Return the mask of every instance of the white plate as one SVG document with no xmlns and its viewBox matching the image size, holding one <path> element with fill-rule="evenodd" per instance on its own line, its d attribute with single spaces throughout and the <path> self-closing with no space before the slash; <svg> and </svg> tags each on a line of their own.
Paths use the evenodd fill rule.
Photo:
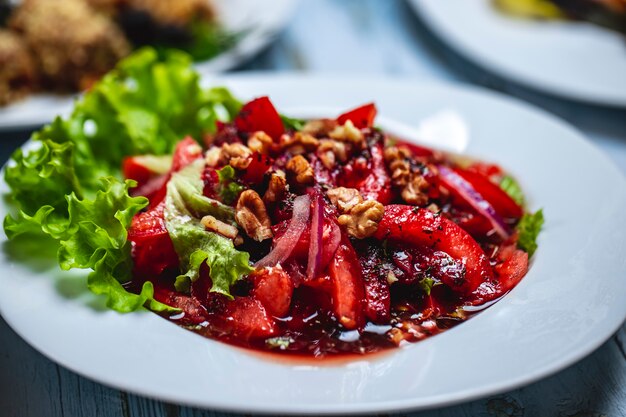
<svg viewBox="0 0 626 417">
<path fill-rule="evenodd" d="M 626 181 L 610 161 L 573 129 L 545 113 L 505 97 L 481 90 L 385 79 L 247 75 L 222 79 L 242 99 L 269 94 L 280 109 L 293 115 L 334 116 L 341 110 L 375 99 L 381 114 L 380 123 L 408 133 L 418 131 L 432 139 L 447 130 L 437 124 L 453 122 L 455 127 L 449 130 L 466 153 L 500 163 L 520 178 L 533 210 L 543 206 L 547 222 L 529 273 L 513 291 L 489 309 L 457 327 L 419 343 L 382 354 L 343 362 L 297 362 L 276 356 L 271 358 L 197 336 L 149 312 L 124 315 L 94 307 L 94 299 L 67 274 L 33 261 L 27 251 L 18 254 L 33 264 L 21 263 L 10 256 L 11 245 L 3 244 L 0 254 L 0 312 L 12 328 L 31 345 L 51 359 L 84 376 L 116 388 L 167 401 L 209 408 L 253 412 L 324 414 L 329 413 L 380 412 L 447 405 L 511 389 L 554 373 L 593 351 L 613 333 L 626 317 L 626 237 L 625 233 Z M 4 216 L 8 207 L 0 204 L 0 215 Z"/>
<path fill-rule="evenodd" d="M 197 63 L 196 67 L 198 71 L 205 74 L 224 71 L 239 65 L 259 52 L 272 41 L 287 24 L 298 4 L 298 0 L 273 0 L 269 3 L 256 0 L 214 0 L 219 18 L 226 30 L 234 32 L 245 31 L 245 35 L 237 43 L 234 47 L 208 61 Z M 50 122 L 57 115 L 71 112 L 75 96 L 69 95 L 35 94 L 6 107 L 0 106 L 0 130 L 16 129 L 34 127 Z"/>
<path fill-rule="evenodd" d="M 410 3 L 432 30 L 456 51 L 485 68 L 530 87 L 570 99 L 616 106 L 626 106 L 626 37 L 591 24 L 576 22 L 556 22 L 521 20 L 502 15 L 492 7 L 491 0 L 410 0 Z"/>
</svg>

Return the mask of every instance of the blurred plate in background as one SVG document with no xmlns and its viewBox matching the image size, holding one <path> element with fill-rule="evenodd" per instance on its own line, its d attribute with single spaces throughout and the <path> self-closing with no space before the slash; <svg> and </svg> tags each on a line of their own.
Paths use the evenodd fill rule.
<svg viewBox="0 0 626 417">
<path fill-rule="evenodd" d="M 204 74 L 225 71 L 241 64 L 256 54 L 273 41 L 280 32 L 288 23 L 297 5 L 298 0 L 273 0 L 269 3 L 253 0 L 215 0 L 215 5 L 220 21 L 228 32 L 239 33 L 244 33 L 235 46 L 207 61 L 197 63 L 196 67 L 199 72 Z M 68 114 L 73 107 L 74 96 L 49 94 L 34 94 L 24 99 L 5 107 L 0 107 L 0 130 L 28 128 L 33 128 L 52 121 L 55 116 Z"/>
<path fill-rule="evenodd" d="M 490 0 L 409 0 L 410 4 L 432 31 L 460 54 L 485 68 L 526 86 L 566 98 L 598 104 L 617 106 L 626 106 L 626 41 L 623 35 L 587 23 L 563 21 L 544 21 L 515 19 L 504 15 L 494 8 Z"/>
</svg>

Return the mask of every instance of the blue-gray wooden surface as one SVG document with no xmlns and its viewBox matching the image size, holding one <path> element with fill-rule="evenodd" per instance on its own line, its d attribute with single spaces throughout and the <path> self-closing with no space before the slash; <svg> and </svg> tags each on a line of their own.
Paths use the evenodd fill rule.
<svg viewBox="0 0 626 417">
<path fill-rule="evenodd" d="M 502 79 L 483 68 L 479 68 L 442 44 L 412 12 L 408 5 L 398 0 L 304 0 L 293 20 L 275 44 L 237 70 L 264 70 L 320 72 L 333 73 L 354 72 L 389 76 L 409 76 L 422 79 L 480 84 L 527 100 L 569 121 L 580 129 L 612 158 L 622 171 L 626 174 L 626 109 L 614 109 L 569 102 L 544 95 Z M 183 417 L 228 416 L 223 413 L 187 408 L 146 399 L 100 385 L 70 372 L 50 361 L 26 344 L 0 319 L 0 417 L 113 417 Z M 573 417 L 626 416 L 626 325 L 595 352 L 578 363 L 546 379 L 511 392 L 452 407 L 402 415 L 425 417 L 444 416 L 564 416 Z M 29 137 L 30 131 L 0 132 L 0 161 L 6 160 L 12 151 Z"/>
</svg>

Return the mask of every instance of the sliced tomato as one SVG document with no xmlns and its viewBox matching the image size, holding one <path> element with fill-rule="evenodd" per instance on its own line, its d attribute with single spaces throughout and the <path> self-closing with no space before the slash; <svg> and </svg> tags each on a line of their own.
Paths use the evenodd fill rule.
<svg viewBox="0 0 626 417">
<path fill-rule="evenodd" d="M 140 187 L 148 182 L 154 175 L 154 174 L 148 167 L 141 163 L 141 156 L 131 156 L 123 159 L 122 164 L 122 171 L 124 178 L 128 179 L 132 179 L 137 181 L 137 187 Z"/>
<path fill-rule="evenodd" d="M 385 212 L 375 236 L 379 240 L 388 239 L 395 243 L 401 243 L 418 246 L 424 246 L 436 251 L 444 252 L 457 261 L 463 264 L 465 268 L 464 277 L 455 279 L 444 278 L 444 283 L 453 290 L 464 294 L 468 294 L 475 290 L 482 282 L 493 278 L 493 272 L 487 257 L 478 243 L 465 231 L 453 222 L 428 210 L 404 205 L 390 205 L 385 207 Z"/>
<path fill-rule="evenodd" d="M 187 136 L 176 145 L 174 152 L 172 161 L 171 172 L 176 172 L 202 156 L 202 148 L 192 137 Z"/>
<path fill-rule="evenodd" d="M 495 177 L 499 177 L 503 175 L 503 170 L 499 165 L 488 163 L 480 162 L 476 162 L 467 168 L 467 170 L 477 173 L 483 176 L 488 178 Z"/>
<path fill-rule="evenodd" d="M 348 164 L 343 168 L 343 172 L 338 179 L 339 185 L 351 188 L 357 188 L 365 200 L 375 200 L 384 205 L 390 204 L 392 197 L 391 180 L 384 161 L 383 150 L 383 144 L 378 143 L 371 146 L 370 150 L 371 156 L 367 163 L 367 167 L 359 168 L 354 165 L 354 162 Z"/>
<path fill-rule="evenodd" d="M 163 216 L 163 212 L 165 204 L 161 202 L 154 208 L 145 212 L 138 213 L 132 220 L 128 233 L 128 238 L 132 243 L 132 253 L 134 264 L 134 271 L 139 275 L 149 278 L 159 276 L 164 270 L 178 268 L 179 261 L 168 232 L 165 226 L 165 222 Z"/>
<path fill-rule="evenodd" d="M 398 144 L 398 147 L 402 147 L 410 150 L 414 157 L 418 157 L 427 158 L 432 157 L 436 154 L 432 149 L 418 145 L 408 142 L 403 142 Z"/>
<path fill-rule="evenodd" d="M 273 160 L 268 156 L 255 152 L 249 157 L 250 163 L 246 169 L 242 171 L 239 177 L 241 180 L 248 184 L 260 184 L 264 179 L 265 174 L 267 173 L 272 166 Z"/>
<path fill-rule="evenodd" d="M 337 122 L 342 125 L 346 123 L 349 119 L 354 125 L 354 126 L 360 129 L 368 128 L 373 126 L 377 111 L 374 103 L 369 103 L 344 113 L 337 118 Z"/>
<path fill-rule="evenodd" d="M 294 288 L 293 282 L 288 274 L 280 267 L 267 267 L 254 272 L 250 277 L 253 284 L 252 294 L 254 298 L 258 299 L 270 315 L 277 317 L 283 317 L 287 315 L 289 311 Z"/>
<path fill-rule="evenodd" d="M 206 308 L 202 305 L 198 299 L 194 297 L 185 295 L 175 291 L 156 285 L 155 286 L 154 298 L 158 301 L 175 308 L 182 310 L 183 315 L 176 320 L 179 324 L 188 325 L 196 325 L 201 323 L 207 321 L 208 315 Z"/>
<path fill-rule="evenodd" d="M 169 170 L 162 172 L 162 169 L 159 175 L 152 175 L 148 180 L 138 186 L 131 191 L 131 195 L 140 195 L 146 197 L 150 200 L 150 207 L 154 208 L 166 197 L 166 187 L 172 173 L 178 171 L 197 159 L 202 157 L 202 148 L 190 137 L 186 137 L 177 144 L 173 153 Z M 151 157 L 155 157 L 147 155 L 145 156 L 138 156 L 128 160 L 128 167 L 124 168 L 129 170 L 129 175 L 140 175 L 143 171 L 138 167 L 137 163 L 143 163 L 145 166 L 145 158 Z"/>
<path fill-rule="evenodd" d="M 249 102 L 244 105 L 235 119 L 234 123 L 238 130 L 242 132 L 251 133 L 258 131 L 263 131 L 275 140 L 273 141 L 278 141 L 280 137 L 285 131 L 282 121 L 279 114 L 271 102 L 268 97 L 260 97 Z"/>
<path fill-rule="evenodd" d="M 462 177 L 487 201 L 492 205 L 498 215 L 505 219 L 519 219 L 523 214 L 523 208 L 515 202 L 504 190 L 481 174 L 467 170 L 459 169 L 454 170 Z"/>
<path fill-rule="evenodd" d="M 368 319 L 375 323 L 387 323 L 390 318 L 390 304 L 391 298 L 389 286 L 384 277 L 371 275 L 364 275 L 365 305 L 365 314 Z"/>
<path fill-rule="evenodd" d="M 259 339 L 274 336 L 277 332 L 277 326 L 274 320 L 268 313 L 260 301 L 254 298 L 248 297 L 235 297 L 235 299 L 226 303 L 225 308 L 220 317 L 225 322 L 225 327 L 231 335 L 240 339 L 247 340 Z"/>
<path fill-rule="evenodd" d="M 500 264 L 496 265 L 495 269 L 500 289 L 504 293 L 509 291 L 517 285 L 521 279 L 525 276 L 528 271 L 528 254 L 521 250 L 515 249 L 509 257 Z"/>
<path fill-rule="evenodd" d="M 364 296 L 363 280 L 360 266 L 358 262 L 356 253 L 347 239 L 343 239 L 345 240 L 339 245 L 329 269 L 330 275 L 331 295 L 334 313 L 339 322 L 347 329 L 354 329 L 361 328 L 364 324 L 364 318 L 362 301 Z"/>
</svg>

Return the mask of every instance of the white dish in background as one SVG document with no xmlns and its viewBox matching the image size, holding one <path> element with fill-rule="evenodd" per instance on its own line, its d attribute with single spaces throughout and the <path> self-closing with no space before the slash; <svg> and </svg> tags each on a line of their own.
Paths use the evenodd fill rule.
<svg viewBox="0 0 626 417">
<path fill-rule="evenodd" d="M 210 60 L 196 63 L 196 69 L 202 74 L 221 72 L 237 66 L 256 54 L 273 41 L 280 32 L 288 23 L 298 3 L 298 0 L 273 0 L 269 3 L 256 0 L 214 0 L 220 21 L 226 30 L 236 33 L 244 31 L 245 35 L 231 48 Z M 4 130 L 36 127 L 52 121 L 55 116 L 61 114 L 69 114 L 72 109 L 75 95 L 33 94 L 24 99 L 4 107 L 0 106 L 0 130 Z"/>
<path fill-rule="evenodd" d="M 567 98 L 586 102 L 616 106 L 626 106 L 626 37 L 614 32 L 588 23 L 561 21 L 539 21 L 516 19 L 502 14 L 493 7 L 490 0 L 410 0 L 409 2 L 430 29 L 446 43 L 463 56 L 485 68 L 526 86 Z"/>
<path fill-rule="evenodd" d="M 542 207 L 547 221 L 528 274 L 514 290 L 490 308 L 447 332 L 387 353 L 338 362 L 303 362 L 257 354 L 198 336 L 146 311 L 124 315 L 98 308 L 79 277 L 30 259 L 26 251 L 19 255 L 32 261 L 27 265 L 11 257 L 11 246 L 2 233 L 0 257 L 0 312 L 9 325 L 32 346 L 56 362 L 84 376 L 116 388 L 170 402 L 231 411 L 302 414 L 383 412 L 448 405 L 516 388 L 556 372 L 589 354 L 614 333 L 626 317 L 626 284 L 623 279 L 626 268 L 626 216 L 626 181 L 608 159 L 570 127 L 548 114 L 527 105 L 484 90 L 385 79 L 324 77 L 243 75 L 218 79 L 243 99 L 269 94 L 280 111 L 296 116 L 334 116 L 340 111 L 374 99 L 379 109 L 381 126 L 403 131 L 406 139 L 417 140 L 410 132 L 439 132 L 434 122 L 455 120 L 457 133 L 467 154 L 499 163 L 519 178 L 533 210 Z M 9 209 L 0 202 L 0 217 Z"/>
</svg>

